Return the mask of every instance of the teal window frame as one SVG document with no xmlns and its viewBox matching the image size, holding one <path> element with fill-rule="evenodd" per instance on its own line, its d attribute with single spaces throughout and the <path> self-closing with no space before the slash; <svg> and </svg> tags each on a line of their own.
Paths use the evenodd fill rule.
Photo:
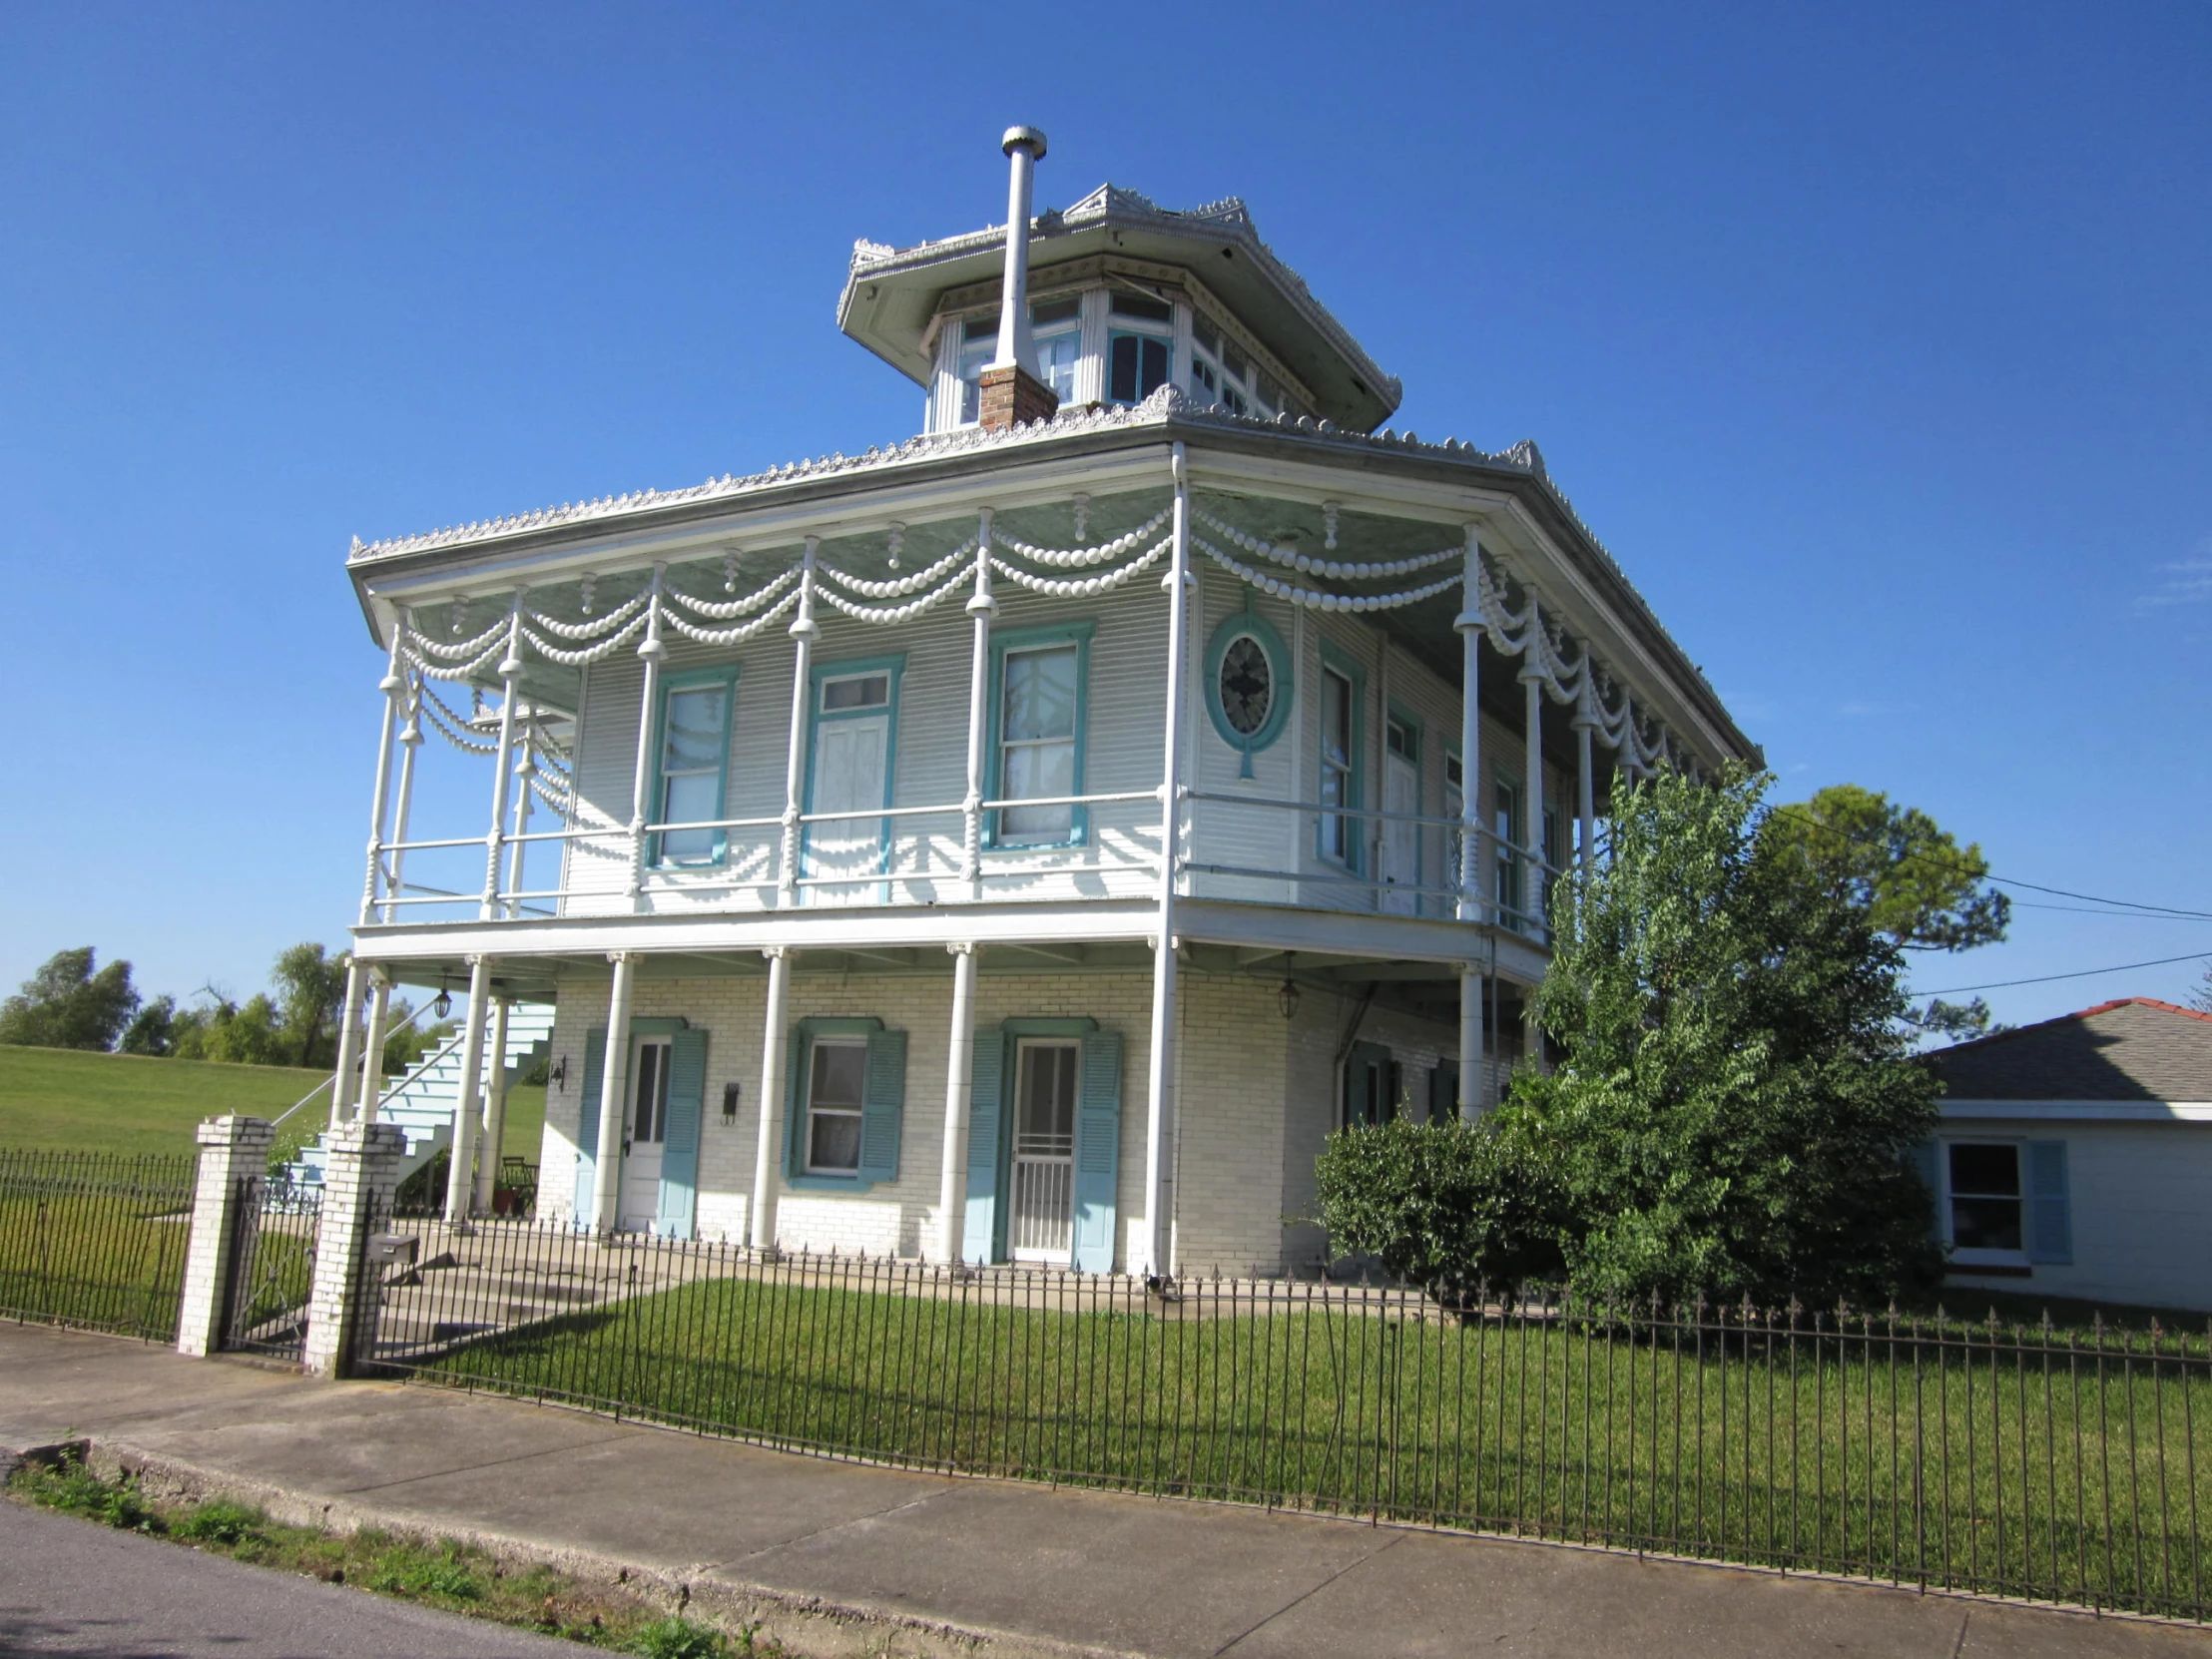
<svg viewBox="0 0 2212 1659">
<path fill-rule="evenodd" d="M 1203 701 L 1216 734 L 1241 756 L 1240 778 L 1253 779 L 1252 757 L 1276 743 L 1288 727 L 1295 702 L 1295 668 L 1289 648 L 1252 602 L 1251 588 L 1247 587 L 1245 608 L 1229 615 L 1215 630 L 1205 655 Z M 1229 720 L 1221 695 L 1220 676 L 1225 657 L 1237 638 L 1252 637 L 1268 659 L 1272 681 L 1272 695 L 1268 715 L 1259 728 L 1249 736 L 1238 732 Z"/>
<path fill-rule="evenodd" d="M 1364 790 L 1368 760 L 1365 752 L 1367 676 L 1364 666 L 1347 653 L 1324 640 L 1320 653 L 1323 674 L 1334 672 L 1346 679 L 1350 687 L 1351 736 L 1344 813 L 1354 815 L 1365 810 Z M 1365 871 L 1364 853 L 1370 825 L 1365 818 L 1347 817 L 1349 852 L 1340 855 L 1327 846 L 1327 820 L 1333 815 L 1326 809 L 1317 815 L 1315 847 L 1317 856 L 1356 875 Z M 1317 700 L 1321 721 L 1316 748 L 1317 782 L 1327 765 L 1327 697 Z"/>
<path fill-rule="evenodd" d="M 803 813 L 815 813 L 817 737 L 821 722 L 870 718 L 887 714 L 889 728 L 886 746 L 882 809 L 887 811 L 895 802 L 903 670 L 907 655 L 901 653 L 813 665 L 810 673 L 806 776 Z M 825 712 L 822 707 L 824 686 L 830 681 L 870 675 L 885 674 L 889 680 L 887 708 Z M 892 840 L 892 819 L 879 819 L 877 867 L 874 874 L 888 873 Z M 816 826 L 806 825 L 801 835 L 802 868 L 806 867 L 810 834 Z M 866 875 L 855 875 L 854 881 L 867 879 Z"/>
<path fill-rule="evenodd" d="M 1098 1019 L 1090 1016 L 1010 1017 L 1000 1022 L 994 1031 L 1000 1054 L 1000 1076 L 996 1142 L 994 1152 L 997 1203 L 993 1217 L 990 1244 L 990 1260 L 994 1263 L 1009 1262 L 1008 1234 L 1010 1213 L 1012 1149 L 1020 1040 L 1027 1038 L 1083 1040 L 1101 1031 Z M 1079 1084 L 1078 1119 L 1081 1099 Z"/>
<path fill-rule="evenodd" d="M 1072 644 L 1076 652 L 1076 698 L 1072 795 L 1086 794 L 1089 663 L 1095 621 L 1085 621 L 992 632 L 986 739 L 986 800 L 1002 800 L 1003 766 L 1002 734 L 1005 660 L 1010 653 Z M 1088 808 L 1072 807 L 1068 836 L 1058 840 L 1022 840 L 1010 843 L 1001 840 L 998 810 L 985 813 L 981 840 L 985 851 L 1022 852 L 1088 845 Z"/>
<path fill-rule="evenodd" d="M 811 1016 L 798 1021 L 788 1061 L 784 1180 L 790 1190 L 853 1194 L 871 1190 L 878 1183 L 862 1178 L 857 1167 L 850 1176 L 809 1170 L 807 1152 L 811 1130 L 812 1057 L 818 1036 L 869 1036 L 888 1029 L 882 1019 L 875 1016 Z"/>
<path fill-rule="evenodd" d="M 724 690 L 724 733 L 716 791 L 716 806 L 712 818 L 727 817 L 730 756 L 735 734 L 736 696 L 742 665 L 731 664 L 721 668 L 690 671 L 666 676 L 660 684 L 652 734 L 654 819 L 665 823 L 665 770 L 668 711 L 672 698 L 680 693 L 718 686 Z M 728 860 L 729 830 L 717 830 L 711 854 L 701 858 L 670 858 L 664 855 L 662 834 L 653 834 L 648 851 L 648 864 L 655 869 L 691 869 L 719 867 Z"/>
</svg>

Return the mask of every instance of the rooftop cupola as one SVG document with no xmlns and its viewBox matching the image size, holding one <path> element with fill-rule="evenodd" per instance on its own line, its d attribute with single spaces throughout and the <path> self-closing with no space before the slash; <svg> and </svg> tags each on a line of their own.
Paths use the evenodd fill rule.
<svg viewBox="0 0 2212 1659">
<path fill-rule="evenodd" d="M 1309 415 L 1358 432 L 1376 429 L 1397 407 L 1402 391 L 1260 237 L 1242 200 L 1231 198 L 1186 212 L 1163 209 L 1139 194 L 1105 184 L 1067 210 L 1032 213 L 1033 168 L 1046 149 L 1042 132 L 1015 126 L 1001 140 L 1011 165 L 1007 226 L 898 249 L 865 241 L 856 244 L 838 311 L 839 328 L 926 389 L 929 432 L 1044 418 L 1057 407 L 1136 402 L 1171 382 L 1195 402 L 1258 415 Z"/>
</svg>

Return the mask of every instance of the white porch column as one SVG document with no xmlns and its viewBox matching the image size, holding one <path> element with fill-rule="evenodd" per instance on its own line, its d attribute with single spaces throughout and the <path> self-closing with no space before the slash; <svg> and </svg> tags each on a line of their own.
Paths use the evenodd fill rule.
<svg viewBox="0 0 2212 1659">
<path fill-rule="evenodd" d="M 1546 936 L 1544 920 L 1543 819 L 1542 708 L 1544 689 L 1541 668 L 1536 655 L 1541 648 L 1532 637 L 1524 651 L 1520 675 L 1525 697 L 1525 760 L 1523 830 L 1525 879 L 1519 899 L 1531 938 L 1541 943 Z M 1538 629 L 1531 600 L 1531 631 Z"/>
<path fill-rule="evenodd" d="M 384 829 L 388 812 L 393 739 L 398 720 L 400 697 L 406 686 L 400 672 L 403 623 L 395 617 L 386 673 L 378 685 L 384 699 L 372 801 L 371 825 L 367 844 L 365 877 L 358 919 L 364 925 L 372 920 L 380 881 Z"/>
<path fill-rule="evenodd" d="M 1462 776 L 1461 836 L 1459 852 L 1457 919 L 1467 923 L 1482 920 L 1480 814 L 1481 769 L 1478 688 L 1479 646 L 1484 623 L 1481 612 L 1478 532 L 1472 523 L 1466 527 L 1461 610 L 1453 624 L 1462 641 L 1462 704 L 1460 722 Z M 1470 1098 L 1462 1087 L 1462 1103 Z"/>
<path fill-rule="evenodd" d="M 449 1150 L 449 1175 L 445 1206 L 445 1221 L 457 1227 L 465 1225 L 469 1216 L 475 1184 L 473 1165 L 480 1100 L 483 1054 L 491 985 L 491 967 L 488 957 L 477 955 L 470 957 L 471 972 Z"/>
<path fill-rule="evenodd" d="M 1181 768 L 1185 706 L 1190 586 L 1187 453 L 1179 440 L 1171 452 L 1175 487 L 1171 564 L 1163 584 L 1169 593 L 1163 781 L 1160 792 L 1162 819 L 1158 898 L 1159 909 L 1148 1060 L 1147 1136 L 1145 1157 L 1146 1225 L 1143 1262 L 1132 1262 L 1132 1270 L 1155 1276 L 1173 1272 L 1170 1143 L 1175 1115 L 1175 1045 L 1178 985 L 1177 940 L 1174 930 L 1182 793 Z"/>
<path fill-rule="evenodd" d="M 1585 879 L 1591 872 L 1594 860 L 1595 823 L 1593 735 L 1595 721 L 1589 710 L 1590 693 L 1586 677 L 1581 700 L 1572 724 L 1577 738 L 1578 790 L 1578 830 L 1577 867 Z"/>
<path fill-rule="evenodd" d="M 627 1127 L 627 1071 L 630 1054 L 630 1025 L 636 955 L 628 950 L 608 954 L 614 968 L 604 1057 L 595 1168 L 593 1228 L 600 1237 L 612 1236 L 618 1225 L 623 1156 Z"/>
<path fill-rule="evenodd" d="M 643 663 L 639 732 L 635 758 L 630 838 L 630 866 L 626 892 L 633 910 L 640 908 L 647 843 L 646 827 L 652 807 L 650 799 L 655 771 L 653 743 L 658 721 L 659 672 L 667 650 L 660 638 L 660 593 L 666 567 L 656 563 L 651 581 L 646 635 L 637 652 Z"/>
<path fill-rule="evenodd" d="M 537 721 L 534 712 L 523 717 L 520 735 L 520 756 L 513 773 L 517 786 L 509 844 L 506 913 L 510 918 L 520 917 L 523 902 L 516 896 L 523 888 L 528 844 L 523 838 L 528 832 L 533 810 L 533 780 L 536 774 L 535 747 Z"/>
<path fill-rule="evenodd" d="M 381 912 L 384 923 L 393 922 L 399 906 L 392 901 L 404 892 L 403 869 L 411 816 L 411 802 L 417 755 L 422 742 L 420 726 L 420 708 L 423 692 L 421 675 L 417 672 L 409 677 L 406 699 L 406 718 L 398 739 L 402 751 L 385 901 Z"/>
<path fill-rule="evenodd" d="M 511 1003 L 504 997 L 494 1000 L 490 1039 L 483 1135 L 478 1155 L 474 1202 L 477 1213 L 489 1215 L 493 1210 L 494 1190 L 503 1149 L 504 1123 L 508 1090 L 507 1052 Z"/>
<path fill-rule="evenodd" d="M 360 1082 L 356 1120 L 365 1123 L 374 1123 L 383 1082 L 382 1059 L 391 981 L 387 970 L 376 966 L 370 970 L 373 985 L 362 1048 Z"/>
<path fill-rule="evenodd" d="M 802 831 L 801 818 L 805 776 L 807 729 L 810 709 L 812 649 L 821 632 L 814 615 L 814 577 L 820 538 L 809 536 L 805 540 L 796 617 L 787 631 L 794 642 L 793 685 L 787 755 L 787 793 L 782 825 L 778 879 L 780 903 L 787 906 L 797 903 Z M 772 984 L 776 969 L 772 958 Z"/>
<path fill-rule="evenodd" d="M 966 793 L 963 802 L 963 875 L 971 901 L 984 897 L 980 851 L 981 808 L 986 771 L 985 737 L 986 733 L 990 651 L 990 627 L 998 609 L 992 593 L 989 563 L 993 510 L 987 507 L 981 510 L 973 592 L 965 608 L 972 621 L 971 677 L 968 716 Z"/>
<path fill-rule="evenodd" d="M 332 1129 L 347 1118 L 356 1097 L 361 1040 L 358 1027 L 365 982 L 364 970 L 356 955 L 349 953 L 334 1069 L 329 1125 Z"/>
<path fill-rule="evenodd" d="M 929 1259 L 948 1264 L 959 1259 L 963 1235 L 973 1063 L 973 1013 L 977 947 L 972 941 L 947 945 L 954 958 L 938 1226 Z"/>
<path fill-rule="evenodd" d="M 1486 1104 L 1483 1099 L 1483 1072 L 1484 1028 L 1482 999 L 1483 980 L 1470 964 L 1462 967 L 1459 978 L 1458 1033 L 1458 1089 L 1459 1115 L 1463 1121 L 1471 1121 L 1480 1115 Z"/>
<path fill-rule="evenodd" d="M 790 972 L 790 951 L 781 945 L 764 948 L 769 967 L 764 1024 L 759 1137 L 754 1188 L 749 1224 L 750 1242 L 755 1250 L 774 1250 L 776 1243 L 779 1156 L 782 1141 L 787 1075 L 787 1042 L 785 1031 Z"/>
</svg>

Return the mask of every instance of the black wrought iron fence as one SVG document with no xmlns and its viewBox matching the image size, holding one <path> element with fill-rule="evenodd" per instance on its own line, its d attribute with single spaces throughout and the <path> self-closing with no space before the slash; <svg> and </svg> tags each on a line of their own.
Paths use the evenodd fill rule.
<svg viewBox="0 0 2212 1659">
<path fill-rule="evenodd" d="M 2202 1620 L 2206 1608 L 2202 1512 L 2212 1512 L 2212 1348 L 2203 1334 L 2012 1326 L 1823 1312 L 1615 1306 L 1576 1299 L 1453 1310 L 1412 1292 L 1324 1283 L 1135 1280 L 1039 1270 L 967 1271 L 876 1259 L 766 1257 L 742 1248 L 627 1237 L 608 1242 L 534 1223 L 483 1223 L 471 1234 L 402 1219 L 417 1255 L 385 1269 L 357 1353 L 362 1365 L 774 1445 L 921 1467 L 1265 1504 Z"/>
<path fill-rule="evenodd" d="M 0 1150 L 0 1317 L 175 1341 L 194 1194 L 196 1163 L 191 1156 L 127 1157 L 97 1153 Z"/>
<path fill-rule="evenodd" d="M 307 1311 L 320 1223 L 322 1191 L 256 1174 L 239 1178 L 234 1192 L 232 1245 L 224 1324 L 226 1349 L 294 1361 L 302 1359 Z"/>
</svg>

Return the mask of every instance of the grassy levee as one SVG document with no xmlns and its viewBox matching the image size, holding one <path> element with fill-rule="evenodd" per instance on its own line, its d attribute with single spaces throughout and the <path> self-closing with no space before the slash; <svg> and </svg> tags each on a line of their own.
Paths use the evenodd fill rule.
<svg viewBox="0 0 2212 1659">
<path fill-rule="evenodd" d="M 2201 1618 L 2207 1574 L 2198 1516 L 2212 1518 L 2212 1381 L 2199 1354 L 2012 1331 L 1863 1322 L 1778 1333 L 1489 1316 L 1470 1321 L 1285 1298 L 1273 1313 L 1167 1317 L 1137 1307 L 1071 1313 L 735 1278 L 714 1279 L 494 1336 L 435 1360 L 423 1373 L 453 1383 L 558 1399 L 766 1442 L 933 1467 L 1323 1510 Z"/>
<path fill-rule="evenodd" d="M 0 1317 L 132 1335 L 159 1341 L 175 1340 L 190 1227 L 194 1164 L 190 1158 L 110 1158 L 78 1154 L 0 1153 Z"/>
<path fill-rule="evenodd" d="M 196 1125 L 206 1118 L 236 1113 L 275 1119 L 327 1079 L 322 1071 L 0 1045 L 0 1148 L 109 1151 L 128 1155 L 194 1153 Z M 510 1089 L 504 1149 L 537 1163 L 543 1125 L 545 1088 L 537 1086 Z M 327 1095 L 310 1103 L 279 1129 L 279 1150 L 290 1155 L 327 1124 Z"/>
</svg>

